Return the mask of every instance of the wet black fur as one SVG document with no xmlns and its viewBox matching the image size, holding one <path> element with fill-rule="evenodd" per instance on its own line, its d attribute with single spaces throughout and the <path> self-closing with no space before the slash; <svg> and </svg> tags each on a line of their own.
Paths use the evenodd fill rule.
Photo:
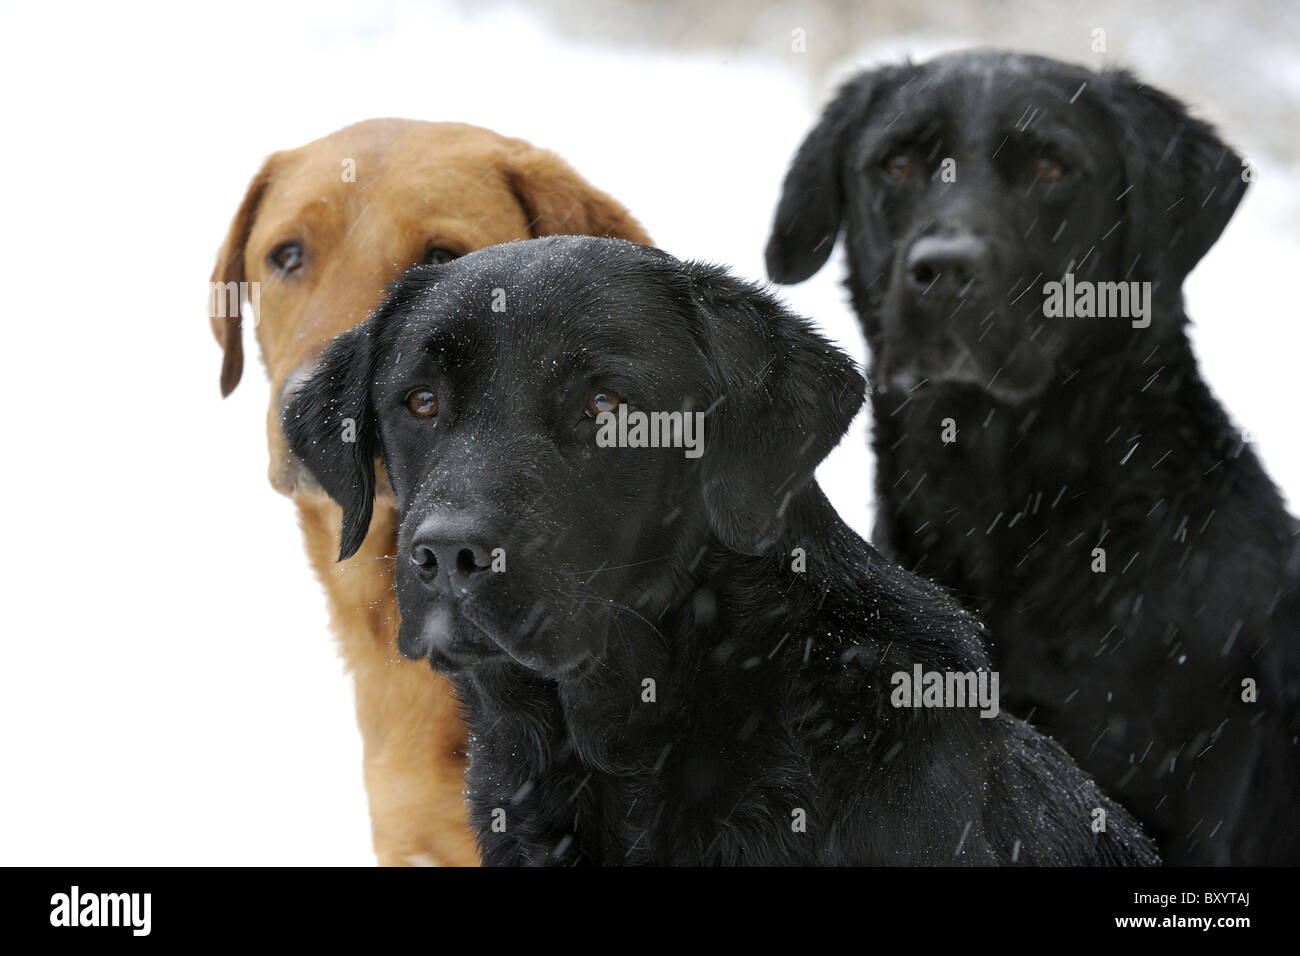
<svg viewBox="0 0 1300 956">
<path fill-rule="evenodd" d="M 849 262 L 848 285 L 871 347 L 879 516 L 874 540 L 888 555 L 953 589 L 986 620 L 1009 707 L 1049 733 L 1145 824 L 1170 863 L 1300 863 L 1300 724 L 1300 535 L 1258 459 L 1203 382 L 1187 338 L 1181 288 L 1184 277 L 1217 239 L 1245 191 L 1242 160 L 1177 101 L 1122 72 L 1099 73 L 1036 57 L 980 52 L 864 73 L 843 86 L 805 142 L 789 171 L 767 254 L 773 279 L 798 282 L 821 266 L 842 229 Z M 1044 319 L 1041 285 L 1072 268 L 1083 278 L 1153 282 L 1152 326 L 1139 330 L 1123 319 Z M 901 293 L 900 263 L 918 236 L 958 233 L 982 237 L 990 252 L 974 285 L 946 298 Z M 920 145 L 885 146 L 956 160 L 956 183 L 925 175 L 896 190 L 855 149 L 862 130 L 901 125 L 928 116 Z M 1079 176 L 1048 187 L 1034 184 L 1028 165 L 1045 149 L 1018 141 L 1020 125 L 1073 153 Z M 1002 393 L 995 371 L 1022 369 L 1021 394 Z M 955 443 L 941 442 L 941 422 L 951 417 L 959 427 Z M 965 363 L 939 357 L 964 337 Z M 1247 678 L 1258 684 L 1258 702 L 1241 699 Z M 1105 551 L 1106 573 L 1092 573 L 1098 547 Z M 1290 383 L 1260 383 L 1285 395 Z"/>
<path fill-rule="evenodd" d="M 838 518 L 811 477 L 814 468 L 839 439 L 863 400 L 863 381 L 849 359 L 765 292 L 712 266 L 681 262 L 656 250 L 610 239 L 552 238 L 489 248 L 448 264 L 408 271 L 372 319 L 337 340 L 285 413 L 289 443 L 345 510 L 345 555 L 365 532 L 374 484 L 370 454 L 386 464 L 401 514 L 397 576 L 404 652 L 428 656 L 451 678 L 463 703 L 470 739 L 469 801 L 486 864 L 1130 864 L 1155 862 L 1154 850 L 1130 816 L 1100 792 L 1057 745 L 1006 714 L 985 720 L 973 709 L 896 710 L 889 702 L 891 673 L 920 664 L 935 670 L 987 668 L 980 623 L 941 590 L 884 560 Z M 593 449 L 591 427 L 577 414 L 587 390 L 618 384 L 644 407 L 708 409 L 704 455 L 690 462 L 677 450 Z M 509 553 L 509 571 L 452 601 L 403 570 L 413 530 L 450 512 L 469 516 Z M 429 378 L 441 381 L 439 421 L 413 423 L 399 396 Z M 362 434 L 352 448 L 337 440 L 342 418 L 355 420 Z M 598 374 L 562 372 L 577 352 Z M 807 571 L 791 570 L 796 547 L 807 551 Z M 506 313 L 490 309 L 494 288 L 505 291 Z M 1108 816 L 1105 833 L 1092 832 L 1098 807 Z M 655 681 L 656 701 L 645 701 L 645 679 Z M 419 365 L 438 355 L 438 372 Z"/>
</svg>

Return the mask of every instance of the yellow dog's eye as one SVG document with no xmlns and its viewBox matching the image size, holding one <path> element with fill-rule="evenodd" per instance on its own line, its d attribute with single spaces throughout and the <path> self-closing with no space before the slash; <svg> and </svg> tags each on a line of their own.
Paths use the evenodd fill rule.
<svg viewBox="0 0 1300 956">
<path fill-rule="evenodd" d="M 596 392 L 589 396 L 587 403 L 587 409 L 593 416 L 608 412 L 612 413 L 617 409 L 620 403 L 620 396 L 615 392 L 606 390 Z"/>
<path fill-rule="evenodd" d="M 1058 181 L 1064 176 L 1065 170 L 1061 163 L 1048 157 L 1042 157 L 1037 160 L 1035 166 L 1035 174 L 1040 181 L 1049 183 Z"/>
<path fill-rule="evenodd" d="M 406 399 L 406 404 L 413 414 L 419 417 L 428 418 L 435 417 L 438 409 L 438 401 L 436 395 L 428 389 L 416 389 L 409 393 Z"/>
<path fill-rule="evenodd" d="M 444 264 L 458 258 L 458 254 L 448 249 L 442 248 L 432 247 L 426 251 L 421 261 L 422 264 L 430 264 L 439 265 Z"/>
<path fill-rule="evenodd" d="M 281 244 L 274 248 L 268 256 L 268 260 L 274 268 L 283 273 L 292 273 L 297 271 L 302 267 L 304 259 L 304 250 L 301 243 L 294 241 L 290 241 Z"/>
<path fill-rule="evenodd" d="M 900 153 L 890 157 L 884 164 L 885 169 L 893 178 L 900 179 L 905 178 L 911 174 L 914 166 L 912 158 L 908 153 Z"/>
</svg>

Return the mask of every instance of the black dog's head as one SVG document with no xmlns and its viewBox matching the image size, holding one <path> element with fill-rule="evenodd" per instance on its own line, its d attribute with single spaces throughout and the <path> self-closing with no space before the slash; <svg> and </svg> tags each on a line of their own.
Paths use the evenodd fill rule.
<svg viewBox="0 0 1300 956">
<path fill-rule="evenodd" d="M 546 677 L 573 673 L 603 653 L 608 632 L 620 614 L 656 614 L 645 595 L 664 592 L 707 544 L 749 554 L 763 553 L 781 527 L 783 508 L 841 436 L 863 400 L 864 383 L 850 360 L 765 292 L 712 266 L 681 262 L 658 250 L 617 240 L 558 237 L 491 247 L 440 266 L 417 267 L 401 277 L 375 315 L 331 344 L 319 368 L 286 409 L 284 424 L 291 446 L 344 511 L 341 556 L 355 552 L 370 525 L 376 457 L 386 465 L 401 516 L 396 558 L 401 651 L 449 672 L 502 656 Z M 636 413 L 677 413 L 682 429 L 662 415 L 651 429 L 682 447 L 636 447 Z M 608 447 L 625 413 L 624 447 Z"/>
<path fill-rule="evenodd" d="M 1222 232 L 1245 190 L 1242 161 L 1203 123 L 1190 118 L 1180 103 L 1123 72 L 1100 73 L 1039 57 L 983 51 L 944 56 L 926 64 L 889 67 L 861 74 L 842 87 L 798 152 L 788 173 L 767 250 L 768 271 L 775 282 L 798 283 L 822 267 L 844 227 L 854 303 L 864 323 L 881 387 L 912 388 L 920 381 L 970 383 L 1009 403 L 1037 395 L 1058 374 L 1061 354 L 1092 355 L 1132 333 L 1133 323 L 1113 319 L 1079 322 L 1045 316 L 1045 285 L 1067 275 L 1095 282 L 1148 282 L 1157 302 L 1170 306 L 1153 316 L 1156 335 L 1181 322 L 1180 291 L 1183 279 Z"/>
</svg>

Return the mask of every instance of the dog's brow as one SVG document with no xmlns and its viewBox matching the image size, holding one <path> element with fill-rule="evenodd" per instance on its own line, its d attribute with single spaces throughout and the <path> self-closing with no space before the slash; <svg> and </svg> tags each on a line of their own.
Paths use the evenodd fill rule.
<svg viewBox="0 0 1300 956">
<path fill-rule="evenodd" d="M 1021 130 L 1011 129 L 1006 131 L 1006 136 L 1009 141 L 1016 144 L 1022 149 L 1055 149 L 1060 152 L 1075 165 L 1090 171 L 1096 168 L 1092 149 L 1068 126 L 1056 125 L 1051 127 Z"/>
<path fill-rule="evenodd" d="M 914 113 L 910 111 L 891 115 L 888 119 L 871 121 L 859 134 L 856 145 L 857 151 L 856 165 L 859 171 L 881 159 L 879 153 L 890 145 L 909 141 L 938 139 L 942 135 L 945 118 L 933 109 Z"/>
<path fill-rule="evenodd" d="M 388 378 L 401 379 L 430 367 L 451 368 L 464 361 L 465 357 L 474 351 L 477 340 L 450 330 L 434 327 L 421 329 L 398 337 L 388 346 L 385 362 Z"/>
<path fill-rule="evenodd" d="M 604 349 L 581 348 L 567 350 L 557 358 L 555 370 L 558 381 L 567 383 L 584 377 L 598 379 L 626 378 L 629 366 L 641 366 L 640 362 L 630 362 L 627 356 Z"/>
</svg>

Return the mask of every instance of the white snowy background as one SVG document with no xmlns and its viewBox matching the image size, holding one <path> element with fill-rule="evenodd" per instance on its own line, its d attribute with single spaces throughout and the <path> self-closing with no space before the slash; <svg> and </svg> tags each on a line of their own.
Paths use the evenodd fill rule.
<svg viewBox="0 0 1300 956">
<path fill-rule="evenodd" d="M 1300 491 L 1297 277 L 1300 273 L 1300 8 L 1289 2 L 1152 3 L 1133 13 L 1125 3 L 821 2 L 754 4 L 429 2 L 224 2 L 209 4 L 5 4 L 0 35 L 3 338 L 0 347 L 3 423 L 0 699 L 0 864 L 372 864 L 351 687 L 329 638 L 321 588 L 307 569 L 292 506 L 265 483 L 264 415 L 269 391 L 255 358 L 231 399 L 218 398 L 219 355 L 203 311 L 209 270 L 231 215 L 263 156 L 374 115 L 474 122 L 559 151 L 593 181 L 625 202 L 669 252 L 732 263 L 741 274 L 762 278 L 762 249 L 786 163 L 835 82 L 857 67 L 977 44 L 1022 48 L 1088 64 L 1121 63 L 1195 105 L 1260 171 L 1236 218 L 1186 286 L 1205 374 L 1294 503 Z M 818 473 L 843 515 L 869 533 L 870 466 L 864 417 Z M 815 279 L 783 294 L 861 360 L 865 352 L 840 286 L 839 255 Z M 1108 53 L 1091 52 L 1092 29 L 1106 29 Z M 807 30 L 807 53 L 791 51 L 793 29 Z"/>
</svg>

